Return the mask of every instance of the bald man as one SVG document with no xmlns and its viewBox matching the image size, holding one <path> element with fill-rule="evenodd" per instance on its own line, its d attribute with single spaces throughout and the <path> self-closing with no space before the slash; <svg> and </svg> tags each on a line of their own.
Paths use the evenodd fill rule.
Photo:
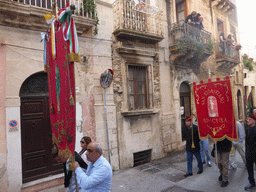
<svg viewBox="0 0 256 192">
<path fill-rule="evenodd" d="M 82 189 L 81 192 L 110 192 L 111 187 L 112 171 L 111 165 L 109 163 L 102 155 L 102 148 L 100 144 L 96 142 L 91 142 L 87 147 L 87 153 L 86 151 L 87 160 L 90 162 L 87 169 L 86 173 L 83 171 L 77 162 L 74 163 L 74 169 L 75 171 L 78 184 L 80 185 Z"/>
</svg>

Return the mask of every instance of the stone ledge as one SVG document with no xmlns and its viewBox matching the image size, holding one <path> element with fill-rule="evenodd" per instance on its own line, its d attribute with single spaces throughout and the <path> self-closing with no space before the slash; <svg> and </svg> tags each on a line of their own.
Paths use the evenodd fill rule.
<svg viewBox="0 0 256 192">
<path fill-rule="evenodd" d="M 145 51 L 141 49 L 137 49 L 131 48 L 119 47 L 121 48 L 117 48 L 117 51 L 120 55 L 120 53 L 125 54 L 139 55 L 144 56 L 152 57 L 156 56 L 156 52 Z"/>
<path fill-rule="evenodd" d="M 112 33 L 117 37 L 131 39 L 138 39 L 143 41 L 147 43 L 152 43 L 154 44 L 159 42 L 163 40 L 164 38 L 164 37 L 156 35 L 138 31 L 129 29 L 117 29 Z"/>
<path fill-rule="evenodd" d="M 60 174 L 41 179 L 34 181 L 23 184 L 21 188 L 21 192 L 34 192 L 50 188 L 61 185 L 63 185 L 64 181 L 64 173 Z"/>
<path fill-rule="evenodd" d="M 152 109 L 149 110 L 143 110 L 129 111 L 125 111 L 121 112 L 121 115 L 125 117 L 140 116 L 151 116 L 159 113 L 160 112 Z"/>
</svg>

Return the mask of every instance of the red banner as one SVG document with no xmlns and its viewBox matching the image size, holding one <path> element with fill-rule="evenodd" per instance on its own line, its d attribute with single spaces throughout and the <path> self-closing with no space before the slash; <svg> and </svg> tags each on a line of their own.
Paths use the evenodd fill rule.
<svg viewBox="0 0 256 192">
<path fill-rule="evenodd" d="M 47 45 L 47 67 L 48 79 L 49 95 L 50 117 L 52 129 L 52 137 L 53 143 L 58 146 L 58 156 L 63 157 L 67 157 L 69 158 L 73 156 L 75 147 L 75 125 L 76 121 L 75 116 L 75 99 L 74 76 L 74 63 L 68 61 L 69 46 L 69 42 L 64 40 L 62 27 L 59 31 L 55 33 L 56 58 L 54 59 L 52 52 L 52 45 L 50 29 L 48 34 Z"/>
<path fill-rule="evenodd" d="M 198 85 L 195 83 L 193 83 L 194 96 L 197 114 L 199 131 L 199 135 L 201 139 L 205 139 L 208 137 L 212 138 L 212 140 L 217 141 L 224 140 L 222 139 L 226 138 L 232 141 L 237 141 L 238 138 L 237 133 L 235 117 L 233 107 L 232 94 L 230 81 L 228 77 L 223 81 L 218 80 L 215 82 L 202 83 Z"/>
</svg>

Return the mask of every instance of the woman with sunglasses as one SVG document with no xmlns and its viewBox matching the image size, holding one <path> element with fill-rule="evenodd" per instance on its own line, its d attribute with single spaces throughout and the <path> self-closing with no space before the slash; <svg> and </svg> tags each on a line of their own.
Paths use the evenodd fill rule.
<svg viewBox="0 0 256 192">
<path fill-rule="evenodd" d="M 79 153 L 79 154 L 87 165 L 89 164 L 89 161 L 87 160 L 86 153 L 87 147 L 90 142 L 91 144 L 91 138 L 87 136 L 86 136 L 82 138 L 80 142 L 81 148 L 82 148 L 80 152 Z"/>
</svg>

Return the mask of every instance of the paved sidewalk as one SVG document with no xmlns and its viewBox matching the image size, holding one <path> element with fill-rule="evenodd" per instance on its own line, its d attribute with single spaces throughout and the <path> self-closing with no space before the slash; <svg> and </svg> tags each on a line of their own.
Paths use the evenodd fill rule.
<svg viewBox="0 0 256 192">
<path fill-rule="evenodd" d="M 221 188 L 218 179 L 219 175 L 219 171 L 216 165 L 212 162 L 213 166 L 209 167 L 205 164 L 203 173 L 199 175 L 197 173 L 197 163 L 195 157 L 193 163 L 193 169 L 194 175 L 188 178 L 184 178 L 184 173 L 185 175 L 187 167 L 186 160 L 186 151 L 182 151 L 177 153 L 171 154 L 167 157 L 144 164 L 137 167 L 116 171 L 113 176 L 112 183 L 112 187 L 111 192 L 225 192 L 230 191 L 235 192 L 239 192 L 244 191 L 244 186 L 248 185 L 248 177 L 247 172 L 240 156 L 238 153 L 236 154 L 238 167 L 236 169 L 230 170 L 229 177 L 229 184 L 226 188 Z M 66 190 L 61 186 L 46 190 L 40 192 L 63 192 Z M 212 144 L 210 144 L 210 149 L 212 148 Z"/>
</svg>

